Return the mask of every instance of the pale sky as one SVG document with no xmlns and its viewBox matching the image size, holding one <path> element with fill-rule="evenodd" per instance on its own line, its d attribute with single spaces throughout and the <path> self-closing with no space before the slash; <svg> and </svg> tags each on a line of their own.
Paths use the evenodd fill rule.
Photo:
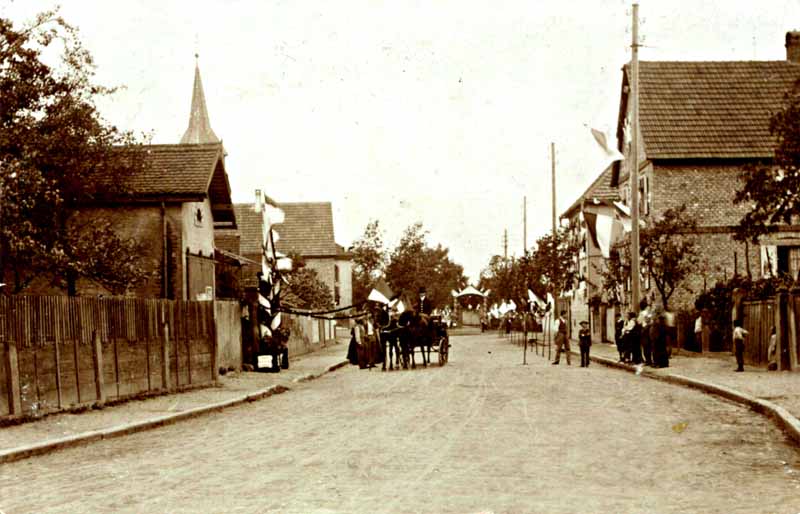
<svg viewBox="0 0 800 514">
<path fill-rule="evenodd" d="M 523 197 L 527 197 L 528 245 L 551 229 L 550 142 L 556 143 L 557 211 L 561 214 L 602 171 L 588 128 L 615 130 L 622 65 L 630 59 L 631 2 L 619 0 L 417 1 L 344 0 L 118 1 L 61 1 L 63 18 L 79 28 L 81 39 L 96 59 L 98 83 L 126 88 L 99 106 L 106 119 L 123 129 L 152 133 L 154 143 L 178 143 L 188 123 L 195 59 L 197 51 L 211 123 L 229 155 L 226 161 L 234 202 L 250 202 L 258 187 L 280 202 L 332 201 L 336 238 L 345 247 L 361 235 L 369 219 L 380 219 L 388 246 L 393 248 L 405 227 L 420 220 L 429 231 L 428 243 L 444 245 L 473 281 L 493 254 L 503 254 L 503 230 L 508 229 L 508 255 L 523 253 Z M 785 31 L 800 28 L 800 0 L 733 1 L 641 0 L 642 60 L 783 60 Z M 48 0 L 0 0 L 0 15 L 21 23 L 60 3 Z"/>
</svg>

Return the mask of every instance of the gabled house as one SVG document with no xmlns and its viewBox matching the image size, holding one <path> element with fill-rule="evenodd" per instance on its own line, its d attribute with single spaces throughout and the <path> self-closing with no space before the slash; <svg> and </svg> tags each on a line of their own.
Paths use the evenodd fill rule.
<svg viewBox="0 0 800 514">
<path fill-rule="evenodd" d="M 275 249 L 283 255 L 298 254 L 304 259 L 306 266 L 316 271 L 320 280 L 330 288 L 336 306 L 349 306 L 352 302 L 352 265 L 351 256 L 339 245 L 335 242 L 331 202 L 320 202 L 316 203 L 274 203 L 285 212 L 284 222 L 276 226 L 275 230 L 279 235 Z M 253 204 L 235 204 L 235 210 L 240 238 L 240 254 L 260 264 L 244 267 L 244 286 L 253 289 L 257 286 L 256 275 L 261 269 L 260 265 L 263 245 L 263 216 L 256 212 Z"/>
<path fill-rule="evenodd" d="M 789 32 L 786 38 L 787 61 L 669 62 L 639 62 L 639 161 L 635 164 L 639 171 L 639 209 L 644 220 L 658 218 L 668 209 L 686 205 L 689 216 L 696 220 L 701 262 L 699 268 L 669 300 L 672 308 L 691 308 L 695 297 L 703 291 L 704 284 L 711 286 L 719 279 L 749 272 L 755 277 L 766 271 L 769 251 L 777 254 L 777 264 L 795 276 L 800 269 L 800 226 L 784 226 L 775 234 L 761 239 L 759 247 L 733 241 L 732 233 L 748 206 L 732 204 L 735 191 L 741 187 L 739 175 L 745 164 L 773 159 L 776 140 L 769 133 L 770 116 L 782 107 L 784 95 L 800 77 L 800 33 Z M 630 101 L 630 67 L 625 65 L 623 75 L 617 130 L 618 148 L 627 158 L 613 167 L 611 182 L 626 205 L 630 203 L 630 170 L 632 165 L 629 139 L 632 111 Z M 643 295 L 656 297 L 654 289 L 646 290 L 643 281 Z"/>
<path fill-rule="evenodd" d="M 210 127 L 199 71 L 196 66 L 189 126 L 180 144 L 147 145 L 133 149 L 119 148 L 119 152 L 142 151 L 143 165 L 139 171 L 122 179 L 116 176 L 98 176 L 97 180 L 122 181 L 120 195 L 96 200 L 93 204 L 83 206 L 78 214 L 78 221 L 101 217 L 111 220 L 118 235 L 140 242 L 140 264 L 150 272 L 150 279 L 126 293 L 141 297 L 156 297 L 190 300 L 216 298 L 215 263 L 219 259 L 241 265 L 242 260 L 236 253 L 215 248 L 215 231 L 237 229 L 231 197 L 231 190 L 225 166 L 225 150 Z M 82 279 L 77 284 L 77 294 L 109 294 L 101 286 Z M 44 278 L 30 290 L 36 293 L 55 293 Z"/>
<path fill-rule="evenodd" d="M 613 339 L 613 308 L 604 294 L 602 272 L 605 262 L 595 229 L 597 216 L 601 210 L 608 210 L 610 203 L 619 200 L 618 190 L 610 185 L 614 167 L 610 166 L 590 184 L 582 195 L 565 211 L 561 214 L 560 219 L 568 221 L 571 234 L 579 243 L 579 251 L 576 260 L 577 282 L 568 293 L 570 309 L 569 315 L 571 332 L 576 335 L 580 321 L 589 321 L 593 338 L 600 340 Z"/>
<path fill-rule="evenodd" d="M 285 254 L 296 253 L 302 256 L 308 267 L 316 271 L 321 281 L 329 287 L 333 295 L 335 305 L 338 307 L 352 305 L 352 259 L 342 246 L 335 243 L 332 208 L 331 202 L 305 202 L 303 203 L 280 203 L 279 207 L 285 212 L 285 220 L 279 229 L 280 238 L 276 244 L 277 250 Z"/>
<path fill-rule="evenodd" d="M 152 145 L 145 147 L 145 165 L 142 171 L 129 179 L 127 186 L 129 194 L 112 202 L 90 206 L 81 212 L 85 216 L 102 216 L 111 219 L 118 234 L 135 239 L 141 244 L 143 262 L 153 273 L 151 279 L 130 292 L 134 296 L 182 299 L 213 299 L 215 295 L 215 229 L 236 227 L 228 179 L 224 163 L 224 149 L 220 143 L 205 144 Z M 103 293 L 95 286 L 79 281 L 78 294 Z"/>
</svg>

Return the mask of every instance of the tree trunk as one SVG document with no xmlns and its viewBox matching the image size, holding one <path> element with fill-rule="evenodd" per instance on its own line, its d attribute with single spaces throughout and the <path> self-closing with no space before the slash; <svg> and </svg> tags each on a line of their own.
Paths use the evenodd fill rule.
<svg viewBox="0 0 800 514">
<path fill-rule="evenodd" d="M 71 297 L 77 296 L 77 275 L 73 272 L 69 271 L 66 273 L 67 291 L 67 295 Z"/>
</svg>

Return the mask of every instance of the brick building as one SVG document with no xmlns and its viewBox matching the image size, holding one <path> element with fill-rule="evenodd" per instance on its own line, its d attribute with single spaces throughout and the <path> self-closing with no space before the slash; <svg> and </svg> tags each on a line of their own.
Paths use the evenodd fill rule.
<svg viewBox="0 0 800 514">
<path fill-rule="evenodd" d="M 667 209 L 685 204 L 691 217 L 697 221 L 701 262 L 699 268 L 669 300 L 672 308 L 691 308 L 694 299 L 704 288 L 736 273 L 745 274 L 748 267 L 754 277 L 767 271 L 767 254 L 775 255 L 773 267 L 796 275 L 800 267 L 800 226 L 784 226 L 776 234 L 762 239 L 758 247 L 733 241 L 732 234 L 747 207 L 733 204 L 734 192 L 742 186 L 738 175 L 745 164 L 772 160 L 776 142 L 769 132 L 770 116 L 782 107 L 784 95 L 800 77 L 800 33 L 788 33 L 786 39 L 787 61 L 671 62 L 641 62 L 639 69 L 639 210 L 644 220 L 660 217 Z M 623 75 L 617 134 L 620 149 L 627 158 L 612 169 L 611 186 L 618 188 L 621 199 L 628 205 L 630 196 L 629 171 L 631 165 L 629 134 L 631 107 L 629 100 L 630 66 L 623 67 Z M 646 276 L 643 285 L 643 294 L 657 299 L 654 287 L 647 289 Z"/>
</svg>

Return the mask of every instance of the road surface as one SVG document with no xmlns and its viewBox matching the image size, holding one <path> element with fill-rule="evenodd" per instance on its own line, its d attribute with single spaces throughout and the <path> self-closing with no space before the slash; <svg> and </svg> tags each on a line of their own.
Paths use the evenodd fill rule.
<svg viewBox="0 0 800 514">
<path fill-rule="evenodd" d="M 449 365 L 390 372 L 344 368 L 278 396 L 156 430 L 0 466 L 0 508 L 5 512 L 265 512 L 288 513 L 547 512 L 800 512 L 800 453 L 771 422 L 740 406 L 690 390 L 599 366 L 554 366 L 539 356 L 528 354 L 529 365 L 522 367 L 522 351 L 494 334 L 454 337 Z"/>
</svg>

